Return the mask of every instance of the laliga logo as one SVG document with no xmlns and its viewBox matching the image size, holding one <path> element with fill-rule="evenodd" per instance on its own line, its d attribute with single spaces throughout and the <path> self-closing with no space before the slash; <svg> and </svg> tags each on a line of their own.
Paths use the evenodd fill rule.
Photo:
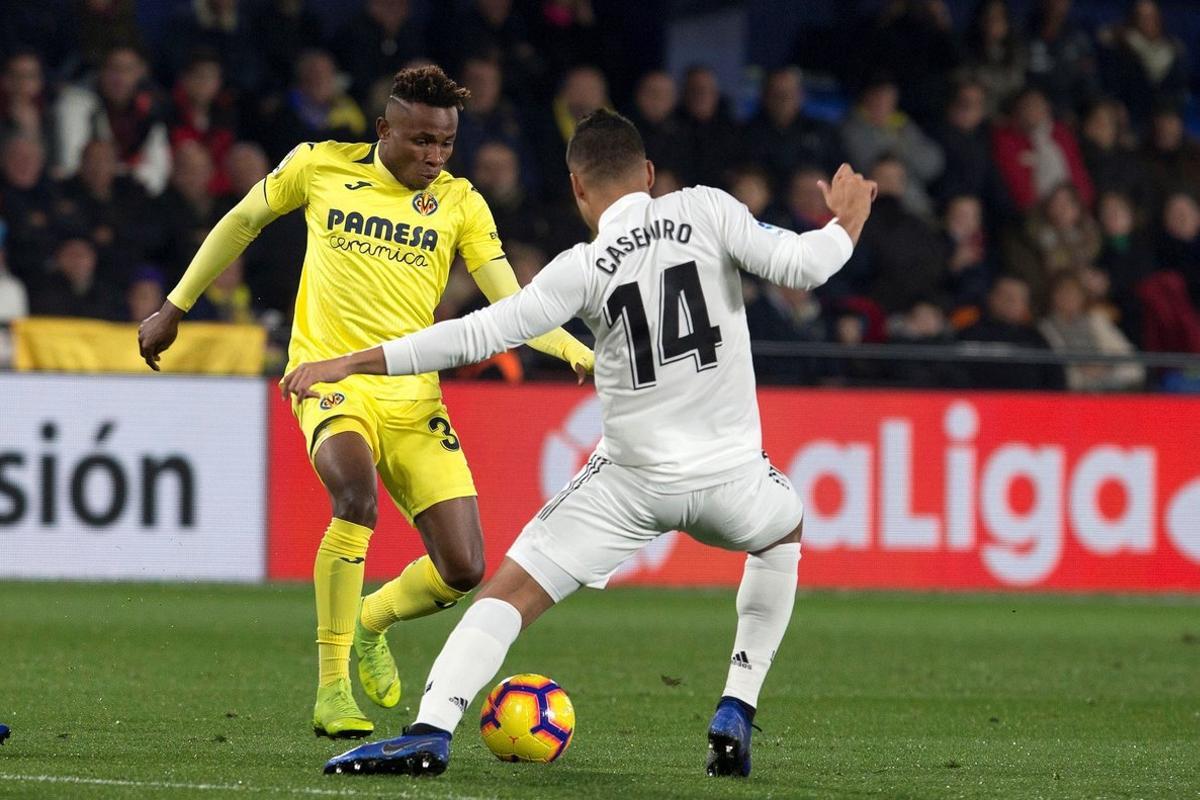
<svg viewBox="0 0 1200 800">
<path fill-rule="evenodd" d="M 819 550 L 938 552 L 977 552 L 985 569 L 1003 585 L 1028 586 L 1045 580 L 1061 564 L 1068 522 L 1081 549 L 1095 556 L 1153 553 L 1157 547 L 1158 453 L 1153 447 L 1098 444 L 1082 452 L 1072 466 L 1068 465 L 1063 446 L 1005 442 L 984 454 L 973 444 L 981 426 L 975 406 L 963 400 L 950 405 L 943 418 L 943 430 L 948 442 L 944 454 L 941 513 L 920 513 L 912 511 L 914 482 L 920 479 L 913 453 L 913 422 L 904 418 L 885 418 L 880 421 L 878 451 L 868 442 L 811 441 L 801 448 L 790 463 L 789 476 L 806 503 L 805 545 Z M 1163 503 L 1163 531 L 1181 555 L 1200 565 L 1200 478 L 1192 478 Z M 832 480 L 842 494 L 836 509 L 820 508 L 817 485 Z M 1010 500 L 1013 487 L 1032 488 L 1032 501 L 1026 504 Z M 1114 489 L 1125 497 L 1123 505 L 1104 502 Z M 977 519 L 988 536 L 977 530 Z"/>
<path fill-rule="evenodd" d="M 602 435 L 601 405 L 599 398 L 593 395 L 576 406 L 559 429 L 548 434 L 543 443 L 540 462 L 540 490 L 543 500 L 547 501 L 558 493 L 585 464 Z M 655 571 L 667 561 L 673 549 L 678 534 L 673 532 L 659 537 L 638 552 L 617 570 L 613 578 L 619 580 L 643 571 Z"/>
</svg>

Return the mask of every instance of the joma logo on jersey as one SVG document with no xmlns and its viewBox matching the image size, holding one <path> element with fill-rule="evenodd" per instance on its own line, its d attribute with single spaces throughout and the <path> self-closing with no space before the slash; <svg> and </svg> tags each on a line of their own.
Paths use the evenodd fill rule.
<svg viewBox="0 0 1200 800">
<path fill-rule="evenodd" d="M 439 235 L 436 230 L 401 222 L 394 222 L 378 216 L 365 217 L 355 210 L 347 213 L 335 208 L 330 208 L 327 220 L 327 230 L 342 230 L 348 234 L 356 234 L 434 252 L 438 242 Z"/>
</svg>

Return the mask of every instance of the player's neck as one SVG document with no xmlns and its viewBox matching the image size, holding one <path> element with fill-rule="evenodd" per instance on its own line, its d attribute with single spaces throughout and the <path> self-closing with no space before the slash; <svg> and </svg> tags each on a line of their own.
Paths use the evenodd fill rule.
<svg viewBox="0 0 1200 800">
<path fill-rule="evenodd" d="M 633 182 L 621 182 L 593 189 L 590 193 L 590 207 L 594 214 L 594 219 L 588 221 L 594 233 L 598 233 L 601 220 L 608 209 L 622 198 L 628 195 L 638 193 L 646 193 L 648 189 L 643 183 Z"/>
</svg>

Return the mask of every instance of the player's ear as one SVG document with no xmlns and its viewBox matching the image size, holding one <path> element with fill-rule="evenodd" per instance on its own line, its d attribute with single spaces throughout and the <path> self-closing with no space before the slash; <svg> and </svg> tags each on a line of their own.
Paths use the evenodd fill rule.
<svg viewBox="0 0 1200 800">
<path fill-rule="evenodd" d="M 389 126 L 384 115 L 382 115 L 377 117 L 376 124 L 376 129 L 377 137 L 382 140 L 386 138 L 389 130 Z"/>
<path fill-rule="evenodd" d="M 645 163 L 646 167 L 646 179 L 647 177 L 646 188 L 647 192 L 654 187 L 655 179 L 655 169 L 653 163 L 648 158 Z"/>
<path fill-rule="evenodd" d="M 576 174 L 572 172 L 570 174 L 570 178 L 573 195 L 577 200 L 585 200 L 586 194 L 583 185 Z"/>
</svg>

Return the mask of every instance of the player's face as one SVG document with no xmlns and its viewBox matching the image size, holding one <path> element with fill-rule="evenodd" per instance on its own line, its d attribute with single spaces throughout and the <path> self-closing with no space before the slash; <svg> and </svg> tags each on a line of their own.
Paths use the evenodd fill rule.
<svg viewBox="0 0 1200 800">
<path fill-rule="evenodd" d="M 452 153 L 458 122 L 458 111 L 454 108 L 438 108 L 422 104 L 392 100 L 387 103 L 384 116 L 377 119 L 380 159 L 393 175 L 406 186 L 413 189 L 424 189 L 437 178 Z"/>
</svg>

